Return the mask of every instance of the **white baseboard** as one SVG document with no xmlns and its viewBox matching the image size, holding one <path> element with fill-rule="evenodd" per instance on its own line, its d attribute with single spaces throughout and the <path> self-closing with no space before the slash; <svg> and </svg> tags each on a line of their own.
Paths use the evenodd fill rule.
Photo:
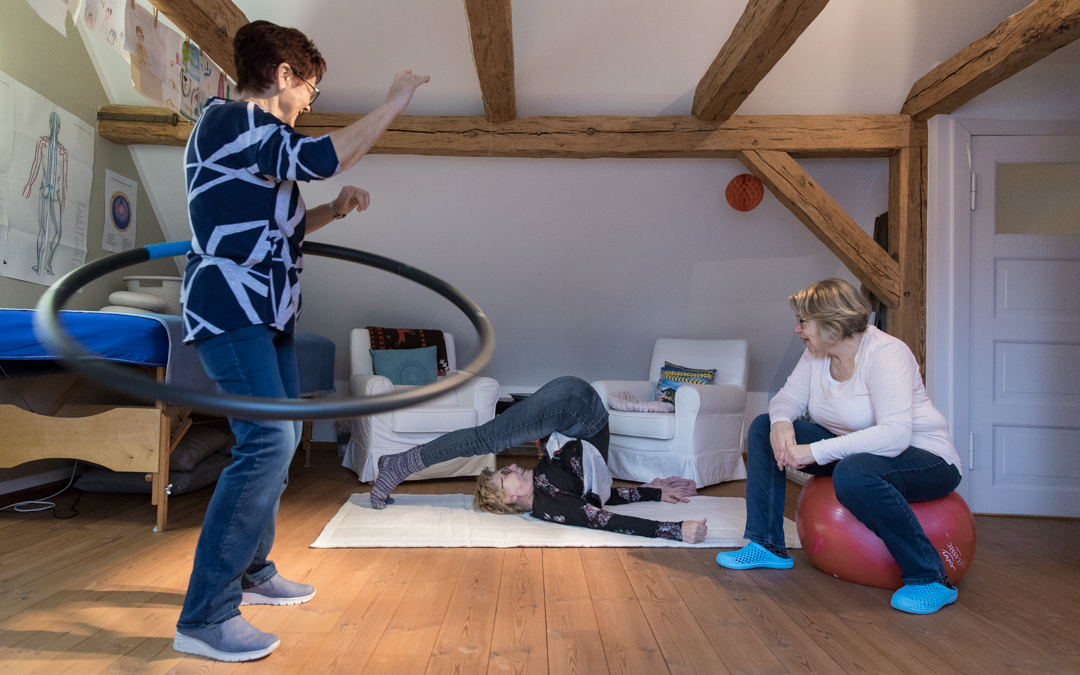
<svg viewBox="0 0 1080 675">
<path fill-rule="evenodd" d="M 65 481 L 70 479 L 73 471 L 71 467 L 24 477 L 7 481 L 0 482 L 0 495 L 7 494 L 63 480 Z"/>
</svg>

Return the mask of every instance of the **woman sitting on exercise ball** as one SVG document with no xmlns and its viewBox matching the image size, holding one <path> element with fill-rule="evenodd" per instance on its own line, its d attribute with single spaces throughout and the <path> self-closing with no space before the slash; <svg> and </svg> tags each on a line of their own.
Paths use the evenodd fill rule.
<svg viewBox="0 0 1080 675">
<path fill-rule="evenodd" d="M 908 504 L 947 496 L 961 481 L 960 460 L 951 441 L 946 421 L 928 398 L 915 357 L 905 343 L 869 325 L 870 305 L 849 282 L 833 278 L 816 283 L 788 298 L 797 320 L 795 328 L 807 349 L 780 392 L 770 402 L 768 414 L 756 417 L 748 432 L 747 524 L 744 537 L 752 542 L 739 551 L 718 554 L 717 563 L 731 569 L 790 568 L 794 561 L 786 554 L 783 521 L 787 465 L 813 475 L 832 476 L 837 499 L 883 541 L 901 568 L 904 586 L 893 594 L 892 607 L 912 613 L 929 614 L 956 600 L 958 593 L 945 574 L 943 563 Z M 813 421 L 801 418 L 808 412 Z"/>
</svg>

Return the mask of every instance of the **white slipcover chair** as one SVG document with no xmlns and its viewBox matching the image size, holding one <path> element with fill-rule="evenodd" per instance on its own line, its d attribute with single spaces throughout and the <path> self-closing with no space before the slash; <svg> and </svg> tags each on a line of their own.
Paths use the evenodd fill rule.
<svg viewBox="0 0 1080 675">
<path fill-rule="evenodd" d="M 440 397 L 413 407 L 347 420 L 351 435 L 342 464 L 357 473 L 362 483 L 376 479 L 378 458 L 387 454 L 394 454 L 433 440 L 450 431 L 477 426 L 493 419 L 500 392 L 497 381 L 487 377 L 475 377 L 459 388 Z M 348 390 L 353 398 L 410 390 L 416 386 L 393 385 L 388 378 L 374 374 L 370 348 L 371 344 L 368 329 L 353 329 L 350 334 L 351 375 Z M 408 480 L 478 475 L 484 467 L 495 468 L 495 455 L 483 455 L 469 458 L 461 458 L 432 466 L 410 476 Z M 455 343 L 452 333 L 444 332 L 449 371 L 456 369 Z"/>
<path fill-rule="evenodd" d="M 745 340 L 693 340 L 660 338 L 655 342 L 647 381 L 622 381 L 604 380 L 591 383 L 608 407 L 610 435 L 608 465 L 612 476 L 627 480 L 647 482 L 657 477 L 679 476 L 695 480 L 699 486 L 746 478 L 746 473 L 742 455 L 748 372 L 748 348 Z M 625 390 L 641 401 L 654 400 L 661 369 L 666 361 L 691 369 L 716 369 L 715 381 L 709 385 L 684 384 L 675 391 L 675 413 L 624 412 L 611 409 L 609 402 L 612 394 Z"/>
</svg>

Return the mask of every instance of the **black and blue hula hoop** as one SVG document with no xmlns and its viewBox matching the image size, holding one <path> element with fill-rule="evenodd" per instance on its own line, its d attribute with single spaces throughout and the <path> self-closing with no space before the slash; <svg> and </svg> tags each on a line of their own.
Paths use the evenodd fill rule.
<svg viewBox="0 0 1080 675">
<path fill-rule="evenodd" d="M 448 283 L 417 268 L 371 253 L 323 243 L 305 242 L 302 249 L 305 254 L 338 259 L 384 270 L 415 282 L 441 295 L 460 309 L 468 318 L 479 335 L 480 351 L 473 361 L 438 382 L 405 392 L 361 398 L 303 402 L 292 399 L 257 398 L 222 394 L 207 394 L 160 382 L 89 354 L 63 327 L 58 313 L 74 293 L 87 284 L 107 274 L 150 260 L 183 255 L 192 249 L 189 241 L 151 245 L 111 255 L 84 265 L 68 273 L 47 289 L 37 305 L 33 321 L 36 336 L 51 351 L 62 357 L 73 368 L 111 389 L 145 400 L 158 400 L 190 407 L 197 411 L 245 419 L 305 420 L 344 418 L 369 415 L 412 406 L 430 400 L 462 386 L 489 362 L 494 352 L 494 332 L 491 323 L 477 305 Z"/>
</svg>

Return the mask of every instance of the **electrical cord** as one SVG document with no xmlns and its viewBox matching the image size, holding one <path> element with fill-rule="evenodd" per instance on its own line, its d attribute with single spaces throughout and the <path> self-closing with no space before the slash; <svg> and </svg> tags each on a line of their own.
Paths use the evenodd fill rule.
<svg viewBox="0 0 1080 675">
<path fill-rule="evenodd" d="M 47 500 L 55 498 L 70 488 L 75 479 L 77 470 L 78 460 L 76 460 L 69 483 L 62 489 L 54 494 L 39 500 L 30 500 L 19 502 L 2 507 L 0 507 L 0 511 L 12 509 L 16 512 L 24 513 L 45 511 L 50 509 L 54 509 L 54 517 L 55 513 L 56 504 Z M 74 502 L 71 508 L 73 515 L 64 517 L 56 516 L 57 518 L 66 519 L 78 514 L 74 511 Z M 33 506 L 35 508 L 27 508 Z"/>
</svg>

